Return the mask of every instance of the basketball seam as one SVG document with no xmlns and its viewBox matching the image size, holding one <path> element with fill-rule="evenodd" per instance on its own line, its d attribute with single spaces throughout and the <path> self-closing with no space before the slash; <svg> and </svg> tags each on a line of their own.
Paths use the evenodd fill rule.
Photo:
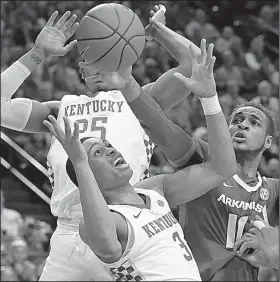
<svg viewBox="0 0 280 282">
<path fill-rule="evenodd" d="M 137 14 L 133 13 L 133 17 L 132 20 L 128 26 L 128 27 L 125 31 L 122 37 L 121 35 L 120 35 L 125 41 L 126 42 L 121 52 L 120 57 L 120 58 L 117 69 L 119 69 L 119 67 L 121 63 L 123 54 L 125 47 L 129 44 L 129 45 L 135 53 L 137 57 L 138 56 L 136 51 L 133 47 L 133 46 L 130 45 L 129 42 L 130 40 L 127 41 L 123 36 L 125 35 L 133 23 L 136 15 Z M 110 4 L 110 5 L 115 11 L 119 20 L 120 23 L 120 14 L 119 16 L 117 9 L 116 11 L 115 7 Z"/>
<path fill-rule="evenodd" d="M 126 43 L 124 47 L 125 47 L 129 41 L 128 41 L 123 37 L 127 32 L 129 28 L 133 22 L 135 17 L 135 13 L 134 12 L 132 20 L 128 26 L 128 27 L 125 31 L 123 35 L 122 35 L 111 27 L 107 25 L 108 24 L 104 22 L 98 18 L 95 17 L 91 15 L 87 15 L 87 16 L 95 19 L 99 21 L 105 25 L 109 28 L 114 31 L 114 33 L 110 35 L 110 37 L 115 34 L 118 34 L 120 37 L 118 41 L 106 52 L 98 58 L 93 62 L 91 63 L 94 63 L 98 61 L 108 54 L 120 41 L 122 38 Z M 115 11 L 117 15 L 118 19 L 118 25 L 117 30 L 119 27 L 120 23 L 120 19 L 119 15 L 116 10 L 112 5 L 110 5 Z M 134 49 L 135 48 L 132 48 L 135 53 L 137 54 Z M 120 61 L 119 64 L 120 66 Z"/>
<path fill-rule="evenodd" d="M 133 49 L 137 56 L 138 56 L 137 52 L 136 51 L 132 45 L 130 43 L 130 41 L 136 37 L 143 37 L 146 35 L 142 34 L 138 34 L 140 35 L 135 35 L 132 37 L 131 37 L 127 43 L 129 45 L 130 45 L 131 48 Z"/>
<path fill-rule="evenodd" d="M 95 17 L 91 15 L 87 15 L 86 13 L 85 17 L 90 17 L 95 19 L 102 23 L 107 27 L 111 29 L 113 32 L 113 33 L 106 37 L 96 38 L 90 38 L 82 39 L 78 39 L 78 41 L 96 40 L 105 39 L 109 38 L 115 34 L 116 32 L 118 35 L 117 29 L 118 29 L 120 24 L 120 20 L 118 16 L 118 25 L 116 29 L 117 30 L 115 30 L 109 26 L 108 27 L 107 23 L 104 22 L 98 18 Z"/>
<path fill-rule="evenodd" d="M 106 37 L 102 37 L 98 38 L 94 37 L 96 38 L 87 38 L 77 39 L 78 42 L 82 41 L 95 40 L 99 40 L 106 39 L 112 36 L 114 33 L 113 34 Z"/>
<path fill-rule="evenodd" d="M 113 31 L 115 32 L 108 37 L 110 37 L 115 34 L 117 34 L 126 41 L 125 37 L 124 39 L 123 37 L 119 32 L 110 26 L 105 22 L 102 21 L 102 20 L 91 15 L 87 15 L 87 16 L 95 19 L 99 21 L 109 28 Z M 120 19 L 118 15 L 118 19 L 120 22 Z M 118 25 L 117 30 L 119 27 Z M 128 30 L 124 31 L 126 32 Z M 125 36 L 125 32 L 124 34 Z"/>
<path fill-rule="evenodd" d="M 126 46 L 129 45 L 131 48 L 135 53 L 138 58 L 138 55 L 136 51 L 132 45 L 131 46 L 130 41 L 136 37 L 145 36 L 143 35 L 136 35 L 134 36 L 128 40 L 126 44 L 125 44 L 123 49 L 122 50 L 120 58 L 120 61 L 118 65 L 117 69 L 119 69 L 121 62 L 121 61 L 123 54 L 124 51 Z"/>
</svg>

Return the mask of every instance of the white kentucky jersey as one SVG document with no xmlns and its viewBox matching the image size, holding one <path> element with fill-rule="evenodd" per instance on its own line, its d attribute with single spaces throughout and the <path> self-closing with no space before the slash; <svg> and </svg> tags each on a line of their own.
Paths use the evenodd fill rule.
<svg viewBox="0 0 280 282">
<path fill-rule="evenodd" d="M 124 205 L 109 205 L 110 211 L 115 211 L 121 214 L 126 218 L 128 225 L 128 242 L 123 255 L 119 261 L 109 264 L 104 264 L 106 268 L 110 273 L 115 281 L 201 281 L 199 271 L 195 260 L 185 240 L 181 227 L 174 216 L 165 198 L 156 191 L 136 188 L 135 191 L 143 198 L 146 203 L 147 209 L 142 209 L 134 206 Z"/>
<path fill-rule="evenodd" d="M 110 91 L 106 92 L 101 92 L 96 96 L 92 98 L 85 95 L 67 95 L 62 98 L 58 115 L 58 120 L 62 128 L 64 128 L 63 116 L 69 117 L 72 129 L 74 121 L 79 123 L 80 138 L 89 137 L 96 137 L 105 139 L 121 153 L 133 170 L 133 175 L 130 182 L 133 185 L 148 176 L 148 167 L 153 149 L 153 145 L 139 123 L 120 91 Z M 47 158 L 48 169 L 53 190 L 51 201 L 51 211 L 57 217 L 77 219 L 82 218 L 82 212 L 78 189 L 69 178 L 66 171 L 66 163 L 68 156 L 57 139 L 53 136 L 51 146 Z"/>
</svg>

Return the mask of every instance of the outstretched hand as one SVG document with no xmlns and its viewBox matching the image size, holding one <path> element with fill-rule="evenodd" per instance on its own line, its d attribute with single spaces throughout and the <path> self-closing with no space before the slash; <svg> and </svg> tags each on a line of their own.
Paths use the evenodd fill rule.
<svg viewBox="0 0 280 282">
<path fill-rule="evenodd" d="M 149 24 L 145 27 L 146 39 L 148 40 L 152 40 L 153 38 L 154 29 L 155 29 L 157 24 L 160 23 L 166 25 L 166 19 L 165 15 L 166 9 L 164 5 L 155 5 L 154 8 L 154 10 L 151 10 L 150 13 Z"/>
<path fill-rule="evenodd" d="M 191 45 L 189 46 L 189 50 L 192 62 L 192 73 L 191 78 L 187 78 L 181 74 L 177 72 L 172 74 L 185 85 L 185 87 L 192 91 L 193 93 L 201 98 L 208 98 L 216 95 L 216 82 L 215 84 L 213 69 L 216 58 L 213 55 L 213 51 L 214 45 L 211 43 L 206 51 L 206 40 L 202 38 L 200 47 L 201 51 L 201 55 L 199 56 L 196 55 Z"/>
<path fill-rule="evenodd" d="M 279 233 L 278 229 L 271 226 L 261 218 L 257 214 L 256 220 L 250 222 L 255 226 L 247 232 L 235 243 L 234 250 L 237 251 L 237 256 L 248 262 L 252 265 L 256 267 L 265 266 L 265 267 L 274 268 L 275 266 L 273 265 L 274 261 L 273 256 L 276 251 L 277 254 L 279 247 L 279 240 L 278 242 Z M 254 250 L 254 253 L 248 253 L 248 250 Z M 277 260 L 279 260 L 279 256 Z"/>
<path fill-rule="evenodd" d="M 73 49 L 73 48 L 77 42 L 76 40 L 72 41 L 68 44 L 64 46 L 66 42 L 69 38 L 73 36 L 78 27 L 79 23 L 75 22 L 77 18 L 77 14 L 74 14 L 69 18 L 72 12 L 68 11 L 54 24 L 54 23 L 58 15 L 58 11 L 55 11 L 51 16 L 48 21 L 46 25 L 39 34 L 36 39 L 34 46 L 35 47 L 43 50 L 45 56 L 63 56 Z"/>
<path fill-rule="evenodd" d="M 59 122 L 51 115 L 48 117 L 50 121 L 45 120 L 43 123 L 49 130 L 58 140 L 61 144 L 68 155 L 73 164 L 78 163 L 81 161 L 87 160 L 87 154 L 85 149 L 82 145 L 79 138 L 79 126 L 77 122 L 74 122 L 74 130 L 72 134 L 70 124 L 68 117 L 63 117 L 65 128 L 65 132 L 64 132 L 59 124 Z"/>
</svg>

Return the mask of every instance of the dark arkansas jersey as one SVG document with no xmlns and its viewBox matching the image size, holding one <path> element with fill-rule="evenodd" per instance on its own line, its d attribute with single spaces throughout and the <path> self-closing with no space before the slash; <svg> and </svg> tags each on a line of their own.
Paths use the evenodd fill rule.
<svg viewBox="0 0 280 282">
<path fill-rule="evenodd" d="M 276 203 L 279 196 L 279 180 L 273 179 L 262 178 L 258 174 L 258 180 L 254 186 L 250 186 L 244 182 L 236 174 L 233 177 L 218 187 L 210 191 L 196 200 L 180 206 L 179 215 L 179 219 L 184 232 L 185 238 L 189 245 L 198 265 L 202 279 L 207 281 L 212 280 L 250 281 L 257 280 L 258 269 L 236 256 L 233 250 L 235 241 L 242 237 L 243 233 L 249 230 L 252 226 L 249 222 L 254 219 L 257 214 L 272 225 L 275 225 L 278 218 L 276 211 Z"/>
</svg>

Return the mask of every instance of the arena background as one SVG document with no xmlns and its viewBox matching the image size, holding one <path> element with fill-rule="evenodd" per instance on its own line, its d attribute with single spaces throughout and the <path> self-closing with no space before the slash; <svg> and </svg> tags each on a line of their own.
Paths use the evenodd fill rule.
<svg viewBox="0 0 280 282">
<path fill-rule="evenodd" d="M 78 15 L 78 21 L 94 6 L 105 2 L 115 2 L 131 7 L 138 15 L 145 26 L 148 22 L 149 12 L 155 4 L 162 3 L 167 7 L 167 26 L 190 39 L 198 45 L 202 37 L 215 44 L 214 54 L 217 58 L 215 66 L 215 77 L 220 100 L 225 114 L 227 117 L 234 107 L 246 100 L 254 99 L 272 110 L 277 121 L 277 137 L 271 149 L 264 153 L 259 169 L 261 174 L 270 177 L 279 178 L 279 57 L 278 43 L 279 39 L 279 4 L 275 1 L 214 1 L 205 1 L 78 1 L 1 1 L 1 72 L 31 48 L 36 37 L 53 11 L 58 10 L 61 14 L 68 10 Z M 1 128 L 1 202 L 4 200 L 1 210 L 1 281 L 33 281 L 38 279 L 49 249 L 49 239 L 56 225 L 56 219 L 51 215 L 48 203 L 52 192 L 46 168 L 46 157 L 50 143 L 50 136 L 46 134 L 24 134 Z M 84 92 L 84 86 L 78 66 L 81 59 L 76 48 L 64 57 L 48 58 L 42 67 L 33 72 L 13 97 L 28 97 L 39 101 L 60 100 L 63 95 L 71 93 L 75 94 Z M 155 41 L 146 42 L 145 50 L 133 68 L 133 74 L 141 85 L 154 81 L 165 71 L 177 65 L 176 61 Z M 200 104 L 191 94 L 187 99 L 167 113 L 170 118 L 192 135 L 207 140 L 205 121 Z M 173 168 L 169 165 L 160 149 L 156 148 L 151 165 L 151 174 L 174 173 Z M 266 270 L 261 273 L 260 280 L 278 281 L 275 272 Z"/>
</svg>

